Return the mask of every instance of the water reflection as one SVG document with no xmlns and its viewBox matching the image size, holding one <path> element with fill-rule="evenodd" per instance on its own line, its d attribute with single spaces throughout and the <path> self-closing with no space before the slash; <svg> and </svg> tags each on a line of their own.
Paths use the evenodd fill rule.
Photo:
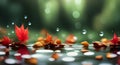
<svg viewBox="0 0 120 65">
<path fill-rule="evenodd" d="M 66 57 L 62 58 L 62 61 L 67 62 L 71 62 L 75 61 L 75 58 L 73 57 Z"/>
<path fill-rule="evenodd" d="M 49 58 L 49 61 L 55 61 L 55 59 L 53 58 Z"/>
<path fill-rule="evenodd" d="M 86 28 L 85 30 L 84 28 L 82 31 L 82 34 L 86 34 L 87 32 Z"/>
<path fill-rule="evenodd" d="M 107 63 L 101 63 L 98 65 L 111 65 L 113 64 Z"/>
<path fill-rule="evenodd" d="M 14 59 L 10 58 L 6 59 L 5 58 L 5 63 L 8 64 L 12 64 L 10 65 L 15 64 L 18 62 Z"/>
<path fill-rule="evenodd" d="M 89 56 L 96 54 L 93 52 L 85 52 L 84 55 Z"/>
<path fill-rule="evenodd" d="M 67 56 L 77 56 L 79 54 L 76 52 L 69 52 L 68 51 Z"/>
<path fill-rule="evenodd" d="M 81 64 L 84 65 L 93 65 L 93 62 L 89 61 L 82 61 Z"/>
<path fill-rule="evenodd" d="M 57 27 L 56 30 L 58 32 L 61 30 Z"/>
<path fill-rule="evenodd" d="M 38 50 L 35 52 L 40 53 L 52 53 L 54 51 L 52 50 Z"/>
<path fill-rule="evenodd" d="M 5 52 L 4 51 L 0 51 L 0 55 L 5 55 Z"/>
</svg>

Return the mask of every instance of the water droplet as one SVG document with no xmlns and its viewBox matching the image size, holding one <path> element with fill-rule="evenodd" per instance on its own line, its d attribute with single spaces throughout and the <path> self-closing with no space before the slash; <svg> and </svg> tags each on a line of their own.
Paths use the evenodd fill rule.
<svg viewBox="0 0 120 65">
<path fill-rule="evenodd" d="M 9 32 L 8 35 L 11 35 Z"/>
<path fill-rule="evenodd" d="M 61 30 L 57 27 L 56 30 L 58 32 Z"/>
<path fill-rule="evenodd" d="M 5 26 L 8 28 L 9 28 L 9 25 Z"/>
<path fill-rule="evenodd" d="M 29 27 L 32 23 L 30 22 L 28 22 Z"/>
<path fill-rule="evenodd" d="M 29 17 L 25 16 L 24 15 L 24 19 L 27 19 Z"/>
<path fill-rule="evenodd" d="M 86 28 L 85 30 L 84 28 L 82 34 L 86 34 L 87 32 Z"/>
<path fill-rule="evenodd" d="M 102 36 L 100 37 L 104 36 L 104 32 L 101 31 L 99 34 L 99 36 Z"/>
<path fill-rule="evenodd" d="M 13 22 L 10 24 L 14 25 L 16 23 Z"/>
<path fill-rule="evenodd" d="M 14 31 L 10 32 L 13 33 L 14 33 Z"/>
</svg>

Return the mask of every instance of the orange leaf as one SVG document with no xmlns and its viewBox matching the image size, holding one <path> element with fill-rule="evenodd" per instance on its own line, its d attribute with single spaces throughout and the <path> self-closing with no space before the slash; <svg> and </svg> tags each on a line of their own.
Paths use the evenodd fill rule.
<svg viewBox="0 0 120 65">
<path fill-rule="evenodd" d="M 51 35 L 47 33 L 47 36 L 45 40 L 46 43 L 52 42 L 52 36 Z"/>
<path fill-rule="evenodd" d="M 19 41 L 24 43 L 25 42 L 28 40 L 28 28 L 25 29 L 23 23 L 20 28 L 16 25 L 15 26 L 15 32 L 17 37 Z"/>
<path fill-rule="evenodd" d="M 66 43 L 68 43 L 72 44 L 76 42 L 76 39 L 75 39 L 73 34 L 70 34 L 66 39 Z"/>
</svg>

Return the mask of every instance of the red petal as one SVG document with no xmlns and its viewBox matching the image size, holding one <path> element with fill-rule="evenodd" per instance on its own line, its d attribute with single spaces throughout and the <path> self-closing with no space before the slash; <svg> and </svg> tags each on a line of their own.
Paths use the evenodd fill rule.
<svg viewBox="0 0 120 65">
<path fill-rule="evenodd" d="M 118 37 L 115 32 L 113 37 L 114 38 L 110 41 L 115 44 L 118 42 Z"/>
</svg>

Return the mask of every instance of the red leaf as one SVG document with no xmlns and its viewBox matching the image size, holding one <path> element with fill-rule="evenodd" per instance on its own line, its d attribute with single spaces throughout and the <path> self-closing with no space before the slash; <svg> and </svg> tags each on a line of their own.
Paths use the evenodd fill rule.
<svg viewBox="0 0 120 65">
<path fill-rule="evenodd" d="M 7 46 L 9 46 L 10 42 L 11 44 L 11 39 L 9 37 L 5 36 L 3 38 L 2 45 Z"/>
<path fill-rule="evenodd" d="M 28 54 L 29 54 L 28 48 L 24 45 L 20 46 L 20 47 L 17 52 L 21 54 L 21 55 Z"/>
<path fill-rule="evenodd" d="M 22 54 L 19 56 L 15 56 L 16 59 L 18 60 L 22 60 L 22 57 L 21 56 L 27 54 L 29 55 L 30 53 L 28 49 L 25 45 L 20 45 L 20 47 L 17 51 L 17 53 L 18 53 Z"/>
<path fill-rule="evenodd" d="M 115 32 L 113 37 L 114 38 L 110 41 L 115 44 L 118 42 L 118 38 Z"/>
<path fill-rule="evenodd" d="M 28 28 L 24 29 L 24 25 L 23 25 L 19 28 L 16 24 L 15 27 L 15 32 L 18 39 L 20 41 L 24 43 L 25 42 L 28 40 Z"/>
</svg>

